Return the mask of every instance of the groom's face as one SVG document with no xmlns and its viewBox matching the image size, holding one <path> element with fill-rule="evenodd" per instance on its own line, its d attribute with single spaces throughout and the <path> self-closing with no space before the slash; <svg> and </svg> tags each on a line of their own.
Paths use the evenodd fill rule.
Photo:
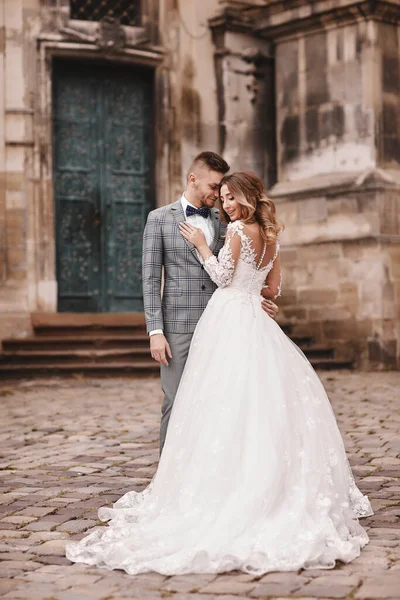
<svg viewBox="0 0 400 600">
<path fill-rule="evenodd" d="M 201 205 L 209 208 L 213 208 L 218 198 L 219 189 L 219 185 L 223 177 L 223 174 L 206 168 L 203 168 L 198 170 L 194 177 L 194 189 L 196 196 L 196 198 Z"/>
</svg>

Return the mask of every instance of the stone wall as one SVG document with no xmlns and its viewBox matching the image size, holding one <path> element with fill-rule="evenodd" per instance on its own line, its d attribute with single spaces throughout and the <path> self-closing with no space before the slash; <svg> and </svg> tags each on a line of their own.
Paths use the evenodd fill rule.
<svg viewBox="0 0 400 600">
<path fill-rule="evenodd" d="M 371 45 L 375 46 L 376 26 L 372 23 L 357 22 L 339 28 L 316 32 L 277 44 L 276 53 L 278 95 L 277 99 L 278 111 L 277 127 L 278 131 L 279 179 L 284 180 L 302 179 L 328 172 L 346 172 L 367 169 L 375 166 L 375 118 L 376 90 L 371 83 L 379 76 L 374 70 L 376 54 L 371 54 Z"/>
<path fill-rule="evenodd" d="M 399 342 L 400 243 L 387 241 L 384 236 L 388 216 L 384 206 L 391 202 L 397 206 L 391 213 L 391 222 L 399 224 L 400 218 L 398 192 L 374 181 L 365 181 L 359 186 L 348 181 L 346 189 L 331 189 L 329 195 L 321 189 L 317 196 L 304 198 L 276 198 L 279 214 L 286 224 L 286 230 L 282 237 L 283 293 L 281 303 L 280 323 L 291 326 L 295 334 L 315 337 L 318 342 L 334 345 L 339 358 L 355 359 L 358 366 L 363 368 L 383 366 L 390 368 L 398 366 Z"/>
<path fill-rule="evenodd" d="M 358 6 L 338 6 L 324 0 L 314 6 L 304 0 L 289 8 L 283 3 L 270 4 L 256 15 L 259 21 L 258 32 L 275 43 L 277 155 L 277 182 L 270 192 L 287 229 L 282 236 L 283 288 L 281 322 L 292 325 L 294 333 L 314 336 L 318 342 L 334 345 L 339 357 L 354 359 L 361 368 L 392 368 L 400 365 L 400 332 L 398 322 L 400 307 L 398 264 L 400 241 L 400 161 L 398 136 L 399 124 L 399 29 L 393 2 L 362 3 Z"/>
</svg>

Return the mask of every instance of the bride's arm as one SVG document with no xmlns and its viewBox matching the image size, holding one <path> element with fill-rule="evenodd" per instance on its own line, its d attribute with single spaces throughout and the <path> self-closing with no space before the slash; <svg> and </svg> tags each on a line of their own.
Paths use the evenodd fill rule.
<svg viewBox="0 0 400 600">
<path fill-rule="evenodd" d="M 241 239 L 239 235 L 235 235 L 236 231 L 228 227 L 227 235 L 224 246 L 218 258 L 212 254 L 205 258 L 204 267 L 212 280 L 220 287 L 227 287 L 231 282 L 235 272 L 240 253 Z"/>
<path fill-rule="evenodd" d="M 282 283 L 280 259 L 279 246 L 277 246 L 276 253 L 274 260 L 273 266 L 266 279 L 265 284 L 262 289 L 262 297 L 270 299 L 275 299 L 281 295 L 281 287 Z"/>
<path fill-rule="evenodd" d="M 218 258 L 214 256 L 207 244 L 204 235 L 201 230 L 185 223 L 180 226 L 182 235 L 196 247 L 204 261 L 204 268 L 207 272 L 212 280 L 220 287 L 225 287 L 229 285 L 232 280 L 236 267 L 240 252 L 241 240 L 240 236 L 234 234 L 238 231 L 233 224 L 228 226 L 227 234 L 224 246 L 220 253 Z"/>
</svg>

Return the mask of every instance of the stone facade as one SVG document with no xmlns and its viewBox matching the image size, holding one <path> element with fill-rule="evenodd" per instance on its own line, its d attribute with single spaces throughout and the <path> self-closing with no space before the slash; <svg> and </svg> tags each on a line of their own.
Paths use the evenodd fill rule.
<svg viewBox="0 0 400 600">
<path fill-rule="evenodd" d="M 277 182 L 271 191 L 287 228 L 284 237 L 285 293 L 282 299 L 284 322 L 292 322 L 297 333 L 313 333 L 319 341 L 333 343 L 342 356 L 354 357 L 360 367 L 399 366 L 399 325 L 400 307 L 399 284 L 400 201 L 399 140 L 399 31 L 394 2 L 358 3 L 340 2 L 335 9 L 330 2 L 319 2 L 317 10 L 312 10 L 311 3 L 300 3 L 291 11 L 278 11 L 276 5 L 263 10 L 258 33 L 275 40 L 277 153 Z"/>
<path fill-rule="evenodd" d="M 202 148 L 221 152 L 234 169 L 254 169 L 264 180 L 287 228 L 282 237 L 284 281 L 280 320 L 297 334 L 313 335 L 318 342 L 331 342 L 343 358 L 353 358 L 362 369 L 400 366 L 400 155 L 399 128 L 400 46 L 398 1 L 332 1 L 209 0 L 193 3 L 180 0 L 150 0 L 142 2 L 140 21 L 133 26 L 70 19 L 70 0 L 3 0 L 0 9 L 0 262 L 0 338 L 28 333 L 31 311 L 57 312 L 57 279 L 54 216 L 52 89 L 54 59 L 65 57 L 78 61 L 146 67 L 154 72 L 154 171 L 155 201 L 158 206 L 173 201 L 180 194 L 190 159 Z"/>
</svg>

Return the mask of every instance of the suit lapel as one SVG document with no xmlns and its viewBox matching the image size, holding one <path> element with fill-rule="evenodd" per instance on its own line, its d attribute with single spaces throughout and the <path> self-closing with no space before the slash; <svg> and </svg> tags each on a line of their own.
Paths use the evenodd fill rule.
<svg viewBox="0 0 400 600">
<path fill-rule="evenodd" d="M 212 243 L 210 247 L 211 250 L 214 254 L 214 252 L 218 246 L 218 245 L 221 240 L 221 224 L 219 216 L 219 210 L 215 208 L 211 210 L 211 218 L 213 219 L 214 233 L 214 237 Z"/>
<path fill-rule="evenodd" d="M 180 198 L 179 200 L 172 204 L 171 209 L 176 223 L 179 225 L 179 223 L 183 223 L 186 221 L 182 205 Z M 197 254 L 196 249 L 193 244 L 192 244 L 187 240 L 179 233 L 179 234 L 198 263 L 200 263 Z"/>
</svg>

